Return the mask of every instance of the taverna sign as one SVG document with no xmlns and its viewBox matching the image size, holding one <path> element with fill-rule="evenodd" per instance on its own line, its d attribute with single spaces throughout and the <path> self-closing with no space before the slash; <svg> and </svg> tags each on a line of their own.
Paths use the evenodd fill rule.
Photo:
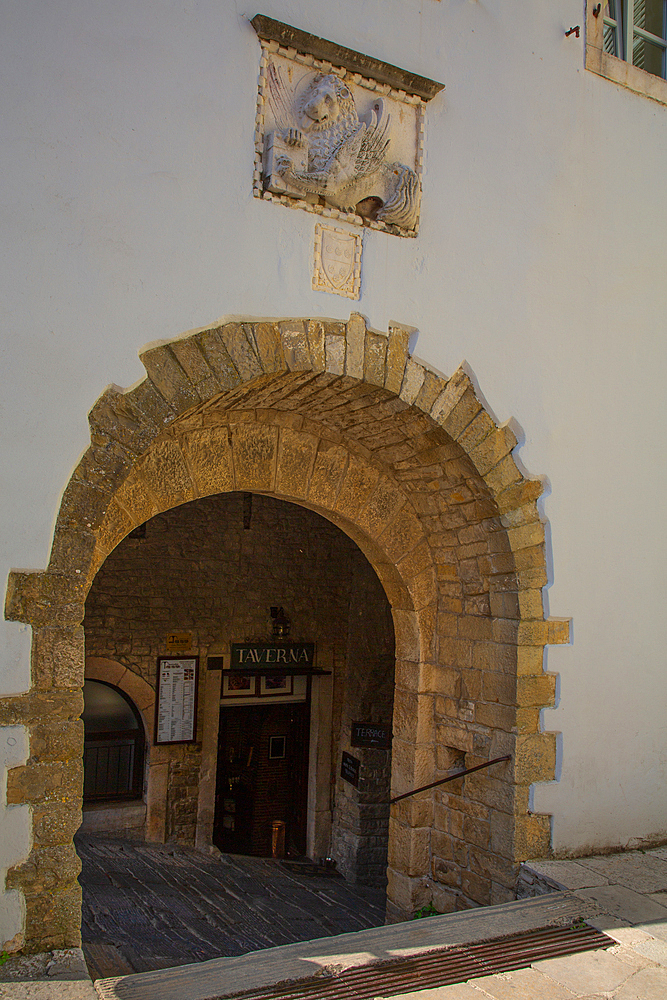
<svg viewBox="0 0 667 1000">
<path fill-rule="evenodd" d="M 231 643 L 231 669 L 249 670 L 266 667 L 271 668 L 293 668 L 312 669 L 314 662 L 314 643 L 287 643 L 273 644 L 251 643 Z"/>
</svg>

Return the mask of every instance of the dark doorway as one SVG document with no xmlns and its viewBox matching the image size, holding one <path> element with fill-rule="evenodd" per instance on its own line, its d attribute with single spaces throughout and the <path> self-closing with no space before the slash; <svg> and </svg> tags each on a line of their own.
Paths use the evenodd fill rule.
<svg viewBox="0 0 667 1000">
<path fill-rule="evenodd" d="M 285 852 L 295 857 L 306 853 L 306 824 L 308 768 L 309 708 L 308 703 L 243 706 L 221 709 L 220 718 L 216 801 L 213 842 L 222 852 L 270 857 L 272 851 L 272 833 L 274 820 L 285 822 Z"/>
<path fill-rule="evenodd" d="M 136 708 L 124 693 L 110 684 L 94 680 L 86 680 L 83 687 L 84 703 L 82 718 L 84 725 L 84 803 L 114 800 L 141 798 L 143 787 L 144 733 L 141 718 Z"/>
</svg>

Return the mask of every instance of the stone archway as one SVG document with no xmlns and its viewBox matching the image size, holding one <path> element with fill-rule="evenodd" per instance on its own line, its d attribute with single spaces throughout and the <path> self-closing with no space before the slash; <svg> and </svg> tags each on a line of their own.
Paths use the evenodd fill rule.
<svg viewBox="0 0 667 1000">
<path fill-rule="evenodd" d="M 26 946 L 32 950 L 77 944 L 80 901 L 77 859 L 70 840 L 80 820 L 81 758 L 80 690 L 83 677 L 83 602 L 97 569 L 122 538 L 153 515 L 201 496 L 234 490 L 266 493 L 311 508 L 341 527 L 361 547 L 381 581 L 393 610 L 397 652 L 392 782 L 395 794 L 432 780 L 464 758 L 470 766 L 509 751 L 512 762 L 466 780 L 465 788 L 408 799 L 392 808 L 389 860 L 389 916 L 400 919 L 432 898 L 439 909 L 511 899 L 518 860 L 550 851 L 550 817 L 529 813 L 529 784 L 554 778 L 556 735 L 540 732 L 539 710 L 554 703 L 555 677 L 543 672 L 543 646 L 569 640 L 568 622 L 544 619 L 541 588 L 547 583 L 543 528 L 536 505 L 542 483 L 524 478 L 511 456 L 517 441 L 508 426 L 496 427 L 463 370 L 443 379 L 408 355 L 408 332 L 396 327 L 385 336 L 369 330 L 355 313 L 347 324 L 303 320 L 274 323 L 227 323 L 154 348 L 141 355 L 149 377 L 127 392 L 110 387 L 90 412 L 91 443 L 64 494 L 47 571 L 10 574 L 5 616 L 33 626 L 33 687 L 26 696 L 2 701 L 0 722 L 29 726 L 31 755 L 28 765 L 9 772 L 8 801 L 32 804 L 34 846 L 27 862 L 10 871 L 7 884 L 24 891 L 27 909 Z M 43 727 L 47 712 L 55 725 L 48 739 Z"/>
</svg>

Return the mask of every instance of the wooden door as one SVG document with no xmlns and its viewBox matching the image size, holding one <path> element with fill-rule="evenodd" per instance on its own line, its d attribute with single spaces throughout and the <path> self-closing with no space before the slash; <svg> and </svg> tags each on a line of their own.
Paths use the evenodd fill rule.
<svg viewBox="0 0 667 1000">
<path fill-rule="evenodd" d="M 220 718 L 216 805 L 213 842 L 223 852 L 270 856 L 273 820 L 285 821 L 287 853 L 293 856 L 305 855 L 309 719 L 308 706 L 304 703 L 297 704 L 242 706 L 221 709 Z"/>
</svg>

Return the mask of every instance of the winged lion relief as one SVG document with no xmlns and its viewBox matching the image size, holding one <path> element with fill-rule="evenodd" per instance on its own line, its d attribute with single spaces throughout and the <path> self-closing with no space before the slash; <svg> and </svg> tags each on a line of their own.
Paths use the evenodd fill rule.
<svg viewBox="0 0 667 1000">
<path fill-rule="evenodd" d="M 403 95 L 403 102 L 396 92 L 341 70 L 317 69 L 285 56 L 265 53 L 261 94 L 261 128 L 261 196 L 393 233 L 414 236 L 418 227 L 421 190 L 419 170 L 421 165 L 421 100 Z"/>
</svg>

